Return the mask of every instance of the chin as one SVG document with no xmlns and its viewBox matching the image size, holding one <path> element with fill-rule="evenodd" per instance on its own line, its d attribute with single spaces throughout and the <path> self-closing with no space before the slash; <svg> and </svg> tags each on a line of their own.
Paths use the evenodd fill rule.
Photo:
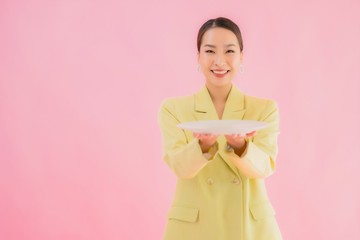
<svg viewBox="0 0 360 240">
<path fill-rule="evenodd" d="M 213 86 L 216 87 L 225 87 L 230 86 L 232 85 L 232 81 L 228 80 L 224 81 L 220 81 L 216 80 L 218 81 L 212 81 L 208 82 L 208 84 Z"/>
</svg>

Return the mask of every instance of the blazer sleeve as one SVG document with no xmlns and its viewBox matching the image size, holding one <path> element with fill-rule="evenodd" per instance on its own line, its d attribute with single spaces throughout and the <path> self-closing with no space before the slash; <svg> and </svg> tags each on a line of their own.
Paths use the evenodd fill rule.
<svg viewBox="0 0 360 240">
<path fill-rule="evenodd" d="M 260 117 L 259 121 L 263 121 L 268 123 L 269 125 L 266 129 L 259 130 L 255 136 L 247 140 L 247 146 L 243 154 L 240 156 L 237 155 L 232 151 L 225 153 L 226 157 L 230 158 L 231 160 L 239 170 L 242 173 L 246 176 L 250 178 L 264 178 L 272 175 L 275 170 L 276 164 L 276 158 L 278 150 L 277 142 L 277 138 L 279 133 L 279 114 L 277 105 L 275 101 L 268 100 L 267 104 Z"/>
<path fill-rule="evenodd" d="M 180 123 L 180 122 L 176 112 L 176 101 L 172 99 L 168 99 L 163 102 L 158 115 L 158 121 L 161 129 L 162 137 L 163 159 L 176 175 L 180 178 L 193 178 L 208 162 L 208 156 L 203 154 L 197 139 L 196 137 L 189 141 L 186 136 L 184 131 L 176 126 Z"/>
</svg>

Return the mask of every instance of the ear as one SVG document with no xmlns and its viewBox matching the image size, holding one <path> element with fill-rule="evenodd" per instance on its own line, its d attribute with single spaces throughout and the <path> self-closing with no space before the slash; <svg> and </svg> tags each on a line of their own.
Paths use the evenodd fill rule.
<svg viewBox="0 0 360 240">
<path fill-rule="evenodd" d="M 199 64 L 200 58 L 200 52 L 197 52 L 197 60 Z"/>
<path fill-rule="evenodd" d="M 240 61 L 242 64 L 243 60 L 243 52 L 241 52 L 240 55 Z"/>
</svg>

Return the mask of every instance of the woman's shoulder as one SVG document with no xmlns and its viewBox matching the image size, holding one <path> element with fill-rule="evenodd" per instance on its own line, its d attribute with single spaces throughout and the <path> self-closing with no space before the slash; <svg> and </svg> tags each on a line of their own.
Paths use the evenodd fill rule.
<svg viewBox="0 0 360 240">
<path fill-rule="evenodd" d="M 187 96 L 183 96 L 169 97 L 164 99 L 163 102 L 164 103 L 180 103 L 193 100 L 194 95 L 185 95 Z"/>
<path fill-rule="evenodd" d="M 275 103 L 276 105 L 276 100 L 268 98 L 266 98 L 250 95 L 244 94 L 245 100 L 247 103 L 256 104 L 261 104 L 259 105 L 264 104 Z"/>
<path fill-rule="evenodd" d="M 275 105 L 277 104 L 275 100 L 273 99 L 266 98 L 260 97 L 254 95 L 250 95 L 245 92 L 244 92 L 241 90 L 236 86 L 234 86 L 233 89 L 234 95 L 236 95 L 235 99 L 242 101 L 244 101 L 245 106 L 255 106 L 257 107 L 271 105 Z"/>
<path fill-rule="evenodd" d="M 164 99 L 162 102 L 161 106 L 164 108 L 172 109 L 179 108 L 183 108 L 183 107 L 187 108 L 192 105 L 192 104 L 194 100 L 194 95 L 187 95 L 185 96 L 169 97 Z"/>
<path fill-rule="evenodd" d="M 267 111 L 273 112 L 271 111 L 278 111 L 278 106 L 277 101 L 273 99 L 260 97 L 249 95 L 244 95 L 245 108 L 249 110 L 253 109 L 254 110 L 262 112 L 264 111 L 268 112 Z"/>
</svg>

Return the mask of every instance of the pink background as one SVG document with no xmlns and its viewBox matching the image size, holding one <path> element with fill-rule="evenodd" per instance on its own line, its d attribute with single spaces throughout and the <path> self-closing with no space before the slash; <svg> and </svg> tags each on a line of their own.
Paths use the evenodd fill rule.
<svg viewBox="0 0 360 240">
<path fill-rule="evenodd" d="M 359 151 L 360 93 L 360 4 L 359 0 L 311 1 L 208 1 L 91 1 L 83 0 L 51 1 L 47 0 L 11 1 L 1 0 L 0 8 L 0 239 L 70 240 L 75 239 L 161 239 L 166 221 L 166 213 L 171 203 L 176 179 L 161 159 L 160 133 L 156 118 L 162 98 L 193 93 L 203 85 L 203 77 L 197 70 L 195 38 L 198 28 L 208 18 L 227 15 L 240 25 L 245 41 L 244 72 L 234 82 L 247 94 L 278 100 L 281 113 L 280 149 L 277 172 L 266 181 L 284 238 L 290 240 L 317 239 L 360 240 L 360 156 Z"/>
</svg>

